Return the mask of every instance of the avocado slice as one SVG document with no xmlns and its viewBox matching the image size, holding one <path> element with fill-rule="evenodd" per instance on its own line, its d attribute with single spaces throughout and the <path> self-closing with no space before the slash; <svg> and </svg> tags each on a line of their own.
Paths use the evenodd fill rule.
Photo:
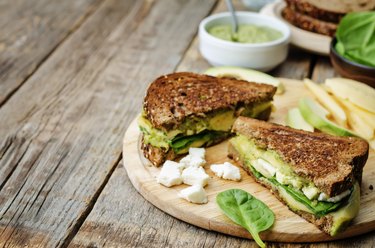
<svg viewBox="0 0 375 248">
<path fill-rule="evenodd" d="M 280 80 L 265 73 L 250 69 L 240 67 L 230 66 L 221 66 L 219 67 L 214 67 L 210 68 L 204 72 L 206 74 L 211 76 L 222 77 L 226 77 L 235 78 L 241 80 L 245 80 L 250 82 L 263 83 L 272 85 L 276 87 L 277 87 L 277 94 L 282 94 L 285 90 L 285 89 L 283 85 L 280 81 Z"/>
</svg>

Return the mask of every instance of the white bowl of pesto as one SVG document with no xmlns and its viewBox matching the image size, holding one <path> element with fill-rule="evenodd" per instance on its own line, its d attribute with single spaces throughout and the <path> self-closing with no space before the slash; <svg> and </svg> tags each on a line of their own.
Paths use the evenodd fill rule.
<svg viewBox="0 0 375 248">
<path fill-rule="evenodd" d="M 228 11 L 207 17 L 200 23 L 199 30 L 199 48 L 202 55 L 211 65 L 218 66 L 237 66 L 250 68 L 262 71 L 269 71 L 281 63 L 286 59 L 288 52 L 288 46 L 291 34 L 289 27 L 281 21 L 275 18 L 251 12 L 236 12 L 239 25 L 238 33 L 233 34 L 231 31 L 231 15 Z"/>
</svg>

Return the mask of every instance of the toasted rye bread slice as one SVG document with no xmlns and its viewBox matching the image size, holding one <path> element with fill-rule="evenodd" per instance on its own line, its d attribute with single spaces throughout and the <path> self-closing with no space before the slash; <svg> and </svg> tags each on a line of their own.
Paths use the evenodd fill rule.
<svg viewBox="0 0 375 248">
<path fill-rule="evenodd" d="M 306 1 L 296 0 L 286 0 L 286 2 L 289 8 L 296 12 L 306 15 L 319 20 L 324 21 L 335 23 L 337 24 L 345 14 L 346 13 L 341 13 L 325 10 L 317 7 Z"/>
<path fill-rule="evenodd" d="M 159 77 L 153 81 L 148 88 L 144 101 L 143 108 L 146 114 L 147 118 L 155 128 L 167 131 L 177 128 L 184 120 L 190 116 L 196 116 L 201 117 L 212 112 L 223 109 L 229 109 L 241 105 L 249 105 L 264 102 L 271 101 L 276 91 L 276 87 L 267 84 L 251 83 L 246 81 L 227 78 L 220 78 L 204 75 L 186 72 L 179 72 Z"/>
<path fill-rule="evenodd" d="M 282 10 L 282 16 L 289 22 L 293 25 L 308 31 L 325 35 L 333 37 L 335 33 L 337 28 L 337 24 L 335 23 L 320 20 L 298 12 L 289 7 L 287 7 Z"/>
<path fill-rule="evenodd" d="M 322 133 L 316 133 L 293 129 L 289 127 L 244 117 L 238 117 L 233 126 L 232 131 L 253 140 L 258 147 L 275 151 L 285 163 L 291 166 L 296 174 L 311 181 L 323 192 L 329 196 L 334 196 L 339 194 L 352 187 L 355 181 L 361 182 L 363 168 L 368 158 L 369 146 L 367 142 L 361 139 L 354 137 L 342 137 L 334 136 Z"/>
<path fill-rule="evenodd" d="M 318 217 L 313 214 L 304 211 L 291 209 L 287 203 L 283 199 L 280 195 L 277 188 L 273 185 L 264 181 L 258 179 L 254 176 L 249 168 L 242 160 L 240 155 L 237 151 L 233 146 L 233 145 L 229 143 L 228 150 L 228 157 L 229 157 L 239 163 L 244 170 L 257 182 L 269 189 L 276 197 L 279 200 L 284 204 L 292 211 L 308 221 L 315 225 L 321 230 L 329 234 L 333 224 L 333 221 L 332 216 L 328 215 L 326 216 Z"/>
</svg>

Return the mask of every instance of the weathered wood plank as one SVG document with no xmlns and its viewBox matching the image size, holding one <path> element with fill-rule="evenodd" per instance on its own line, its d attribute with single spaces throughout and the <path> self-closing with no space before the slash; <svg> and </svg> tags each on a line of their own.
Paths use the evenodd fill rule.
<svg viewBox="0 0 375 248">
<path fill-rule="evenodd" d="M 0 92 L 0 107 L 25 81 L 61 43 L 68 36 L 77 28 L 81 25 L 86 18 L 99 6 L 102 0 L 67 0 L 63 1 L 55 0 L 14 0 L 10 1 L 2 1 L 0 5 Z"/>
<path fill-rule="evenodd" d="M 340 76 L 333 68 L 330 62 L 330 61 L 329 57 L 318 56 L 317 60 L 312 72 L 312 80 L 313 80 L 319 83 L 324 83 L 325 78 L 340 77 Z"/>
<path fill-rule="evenodd" d="M 195 34 L 198 23 L 212 8 L 214 1 L 177 1 L 171 0 L 149 1 L 138 1 L 108 0 L 72 35 L 62 45 L 32 76 L 0 110 L 1 121 L 0 128 L 1 145 L 0 154 L 0 183 L 3 187 L 0 192 L 0 246 L 45 246 L 50 247 L 67 245 L 87 215 L 118 162 L 121 152 L 121 140 L 126 127 L 140 109 L 142 96 L 149 81 L 158 75 L 169 72 L 174 69 Z M 10 173 L 4 178 L 3 171 Z"/>
</svg>

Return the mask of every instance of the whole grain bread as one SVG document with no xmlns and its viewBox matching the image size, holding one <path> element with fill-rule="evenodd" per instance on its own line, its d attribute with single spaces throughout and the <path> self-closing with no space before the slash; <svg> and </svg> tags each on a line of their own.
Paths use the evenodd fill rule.
<svg viewBox="0 0 375 248">
<path fill-rule="evenodd" d="M 306 1 L 296 0 L 285 0 L 289 8 L 295 12 L 298 12 L 302 14 L 319 20 L 324 21 L 335 23 L 337 24 L 345 14 L 346 13 L 341 13 L 330 11 L 323 9 L 317 7 L 310 3 Z"/>
<path fill-rule="evenodd" d="M 363 168 L 368 158 L 369 146 L 367 142 L 359 138 L 353 137 L 341 137 L 320 133 L 309 132 L 271 123 L 244 117 L 238 117 L 233 126 L 232 131 L 253 140 L 257 146 L 261 148 L 275 151 L 283 161 L 290 165 L 296 174 L 311 181 L 323 192 L 329 196 L 334 196 L 339 194 L 352 187 L 355 181 L 361 182 Z"/>
<path fill-rule="evenodd" d="M 329 22 L 313 18 L 313 17 L 306 15 L 294 10 L 290 7 L 287 7 L 282 10 L 282 15 L 284 19 L 285 19 L 293 25 L 308 31 L 325 35 L 330 36 L 334 36 L 335 33 L 337 28 L 337 24 L 332 22 Z"/>
<path fill-rule="evenodd" d="M 233 145 L 229 143 L 228 152 L 228 156 L 235 161 L 241 165 L 241 166 L 255 181 L 269 189 L 273 194 L 293 212 L 315 225 L 321 230 L 329 234 L 333 224 L 333 220 L 332 216 L 328 215 L 319 217 L 313 214 L 304 211 L 292 209 L 288 205 L 280 195 L 276 186 L 263 180 L 261 180 L 255 177 L 248 166 L 247 167 L 237 150 L 233 146 Z"/>
<path fill-rule="evenodd" d="M 143 108 L 146 114 L 147 118 L 155 128 L 161 129 L 166 131 L 177 128 L 184 120 L 190 116 L 204 117 L 205 115 L 218 110 L 233 108 L 236 106 L 256 104 L 257 103 L 271 101 L 276 91 L 276 87 L 265 84 L 253 83 L 245 81 L 228 78 L 220 78 L 187 72 L 179 72 L 159 77 L 149 85 L 144 101 Z"/>
</svg>

